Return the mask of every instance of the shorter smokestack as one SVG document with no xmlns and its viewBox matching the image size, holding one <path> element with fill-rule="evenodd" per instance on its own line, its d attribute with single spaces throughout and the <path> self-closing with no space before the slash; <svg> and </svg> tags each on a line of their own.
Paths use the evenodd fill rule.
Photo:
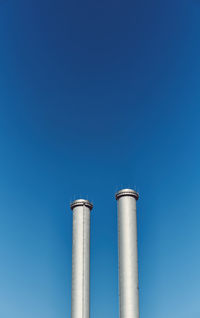
<svg viewBox="0 0 200 318">
<path fill-rule="evenodd" d="M 73 231 L 72 254 L 72 283 L 71 306 L 71 318 L 90 318 L 90 212 L 94 206 L 88 200 L 80 199 L 75 201 L 71 204 L 71 208 L 73 212 Z"/>
</svg>

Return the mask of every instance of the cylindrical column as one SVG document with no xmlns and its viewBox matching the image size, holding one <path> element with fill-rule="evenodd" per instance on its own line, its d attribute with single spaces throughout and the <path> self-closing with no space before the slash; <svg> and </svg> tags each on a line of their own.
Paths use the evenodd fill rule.
<svg viewBox="0 0 200 318">
<path fill-rule="evenodd" d="M 90 202 L 86 200 L 80 199 L 81 200 L 76 200 L 71 204 L 71 208 L 73 212 L 73 232 L 72 255 L 72 284 L 71 307 L 71 318 L 90 318 L 90 212 L 94 206 Z"/>
<path fill-rule="evenodd" d="M 136 202 L 139 197 L 138 193 L 133 190 L 129 189 L 123 189 L 116 193 L 116 197 L 118 208 L 118 242 L 119 264 L 119 286 L 120 308 L 120 318 L 139 318 L 139 300 L 138 277 L 138 264 L 137 241 L 137 223 Z"/>
</svg>

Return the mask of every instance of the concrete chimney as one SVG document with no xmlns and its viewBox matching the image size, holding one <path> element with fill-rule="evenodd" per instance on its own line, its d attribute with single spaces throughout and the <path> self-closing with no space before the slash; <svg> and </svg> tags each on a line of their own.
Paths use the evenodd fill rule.
<svg viewBox="0 0 200 318">
<path fill-rule="evenodd" d="M 119 264 L 119 286 L 120 308 L 120 318 L 139 318 L 139 301 L 138 278 L 138 264 L 137 241 L 137 223 L 136 202 L 139 197 L 138 193 L 131 189 L 123 189 L 116 193 L 116 197 L 118 209 L 118 242 Z"/>
<path fill-rule="evenodd" d="M 87 200 L 80 199 L 75 201 L 71 204 L 71 208 L 73 212 L 73 231 L 72 254 L 72 283 L 71 306 L 71 318 L 90 318 L 90 212 L 94 206 Z"/>
</svg>

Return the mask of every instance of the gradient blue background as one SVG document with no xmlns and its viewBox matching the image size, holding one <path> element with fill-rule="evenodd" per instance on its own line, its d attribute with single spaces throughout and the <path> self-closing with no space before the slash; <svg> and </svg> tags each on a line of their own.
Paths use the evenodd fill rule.
<svg viewBox="0 0 200 318">
<path fill-rule="evenodd" d="M 0 318 L 70 318 L 72 215 L 68 204 L 75 198 L 87 197 L 94 202 L 94 208 L 91 217 L 91 318 L 118 317 L 117 220 L 114 192 L 121 187 L 134 187 L 140 192 L 140 198 L 138 202 L 140 301 L 141 318 L 199 318 L 200 312 L 200 134 L 200 2 L 196 0 L 107 1 L 25 0 L 0 0 L 0 209 Z"/>
</svg>

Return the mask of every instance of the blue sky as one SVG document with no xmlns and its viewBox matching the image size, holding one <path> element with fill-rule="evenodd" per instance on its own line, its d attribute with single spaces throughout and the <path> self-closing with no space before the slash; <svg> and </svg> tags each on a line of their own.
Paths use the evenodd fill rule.
<svg viewBox="0 0 200 318">
<path fill-rule="evenodd" d="M 83 197 L 93 200 L 94 206 L 91 216 L 91 318 L 118 317 L 117 223 L 116 204 L 114 197 L 116 190 L 122 187 L 132 187 L 140 192 L 138 204 L 138 226 L 140 297 L 141 318 L 200 318 L 199 296 L 200 292 L 199 214 L 200 200 L 200 131 L 199 127 L 200 117 L 200 4 L 199 0 L 139 1 L 88 1 L 40 0 L 28 1 L 0 0 L 0 171 L 1 175 L 0 182 L 0 316 L 4 318 L 59 318 L 70 317 L 71 277 L 71 257 L 72 215 L 68 205 L 74 198 Z"/>
</svg>

